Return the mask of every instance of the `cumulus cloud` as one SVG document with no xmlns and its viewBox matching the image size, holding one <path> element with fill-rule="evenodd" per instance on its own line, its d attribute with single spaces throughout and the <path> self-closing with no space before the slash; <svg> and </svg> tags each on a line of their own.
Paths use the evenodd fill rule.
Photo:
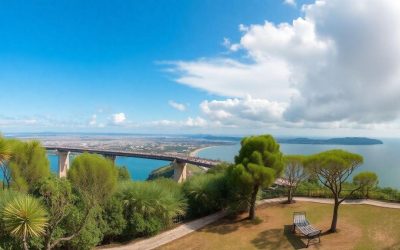
<svg viewBox="0 0 400 250">
<path fill-rule="evenodd" d="M 171 99 L 168 103 L 170 106 L 179 111 L 184 111 L 186 110 L 186 106 L 184 104 L 176 102 L 172 100 Z"/>
<path fill-rule="evenodd" d="M 248 95 L 246 98 L 242 99 L 236 98 L 223 100 L 203 101 L 200 105 L 201 110 L 208 119 L 222 125 L 233 126 L 244 125 L 250 123 L 258 123 L 261 125 L 281 121 L 283 113 L 285 109 L 285 104 L 281 103 L 273 102 L 263 99 L 255 99 Z"/>
<path fill-rule="evenodd" d="M 206 101 L 201 104 L 202 111 L 210 119 L 219 119 L 228 123 L 233 121 L 254 119 L 263 123 L 275 121 L 284 126 L 325 126 L 322 124 L 337 124 L 354 127 L 374 124 L 391 123 L 398 120 L 400 116 L 400 32 L 397 28 L 400 24 L 400 2 L 395 0 L 357 0 L 353 1 L 341 0 L 320 0 L 302 7 L 303 15 L 289 23 L 276 24 L 268 21 L 264 23 L 247 26 L 241 25 L 240 30 L 243 34 L 239 42 L 233 45 L 228 38 L 224 43 L 227 48 L 234 46 L 246 54 L 246 58 L 241 59 L 225 57 L 173 62 L 172 68 L 177 75 L 176 82 L 229 98 L 222 101 Z"/>
<path fill-rule="evenodd" d="M 125 114 L 121 112 L 122 113 L 117 113 L 112 115 L 112 123 L 115 125 L 119 125 L 123 124 L 126 120 L 126 116 Z"/>
</svg>

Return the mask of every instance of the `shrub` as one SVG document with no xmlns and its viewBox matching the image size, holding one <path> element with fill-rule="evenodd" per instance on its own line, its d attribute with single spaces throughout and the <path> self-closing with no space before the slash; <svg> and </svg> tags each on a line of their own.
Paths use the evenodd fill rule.
<svg viewBox="0 0 400 250">
<path fill-rule="evenodd" d="M 99 155 L 83 153 L 75 158 L 69 171 L 68 172 L 68 178 L 74 186 L 80 190 L 89 198 L 91 202 L 100 203 L 104 203 L 112 194 L 116 186 L 118 175 L 118 171 L 112 162 Z"/>
<path fill-rule="evenodd" d="M 116 196 L 124 202 L 124 215 L 127 225 L 125 232 L 125 236 L 130 237 L 146 236 L 155 234 L 161 230 L 169 226 L 175 216 L 185 214 L 186 202 L 181 194 L 179 194 L 178 184 L 165 180 L 159 181 L 139 182 L 125 183 Z"/>
<path fill-rule="evenodd" d="M 219 173 L 217 174 L 207 174 L 195 176 L 193 177 L 183 184 L 183 191 L 188 200 L 188 215 L 191 217 L 196 217 L 206 215 L 224 208 L 227 206 L 228 198 L 228 192 L 226 180 L 224 173 Z"/>
</svg>

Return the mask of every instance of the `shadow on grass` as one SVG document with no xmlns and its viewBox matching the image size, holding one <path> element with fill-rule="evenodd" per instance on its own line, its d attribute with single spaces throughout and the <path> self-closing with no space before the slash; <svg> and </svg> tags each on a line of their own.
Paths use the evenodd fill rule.
<svg viewBox="0 0 400 250">
<path fill-rule="evenodd" d="M 231 233 L 237 230 L 242 224 L 247 219 L 234 220 L 226 219 L 226 218 L 219 221 L 212 226 L 213 227 L 207 227 L 200 230 L 204 232 L 223 234 L 222 235 Z"/>
<path fill-rule="evenodd" d="M 292 233 L 292 225 L 285 225 L 283 229 L 273 229 L 267 230 L 260 232 L 256 238 L 250 242 L 258 249 L 279 249 L 287 247 L 286 245 L 287 240 L 291 244 L 294 249 L 301 249 L 306 247 L 306 245 L 299 236 Z"/>
</svg>

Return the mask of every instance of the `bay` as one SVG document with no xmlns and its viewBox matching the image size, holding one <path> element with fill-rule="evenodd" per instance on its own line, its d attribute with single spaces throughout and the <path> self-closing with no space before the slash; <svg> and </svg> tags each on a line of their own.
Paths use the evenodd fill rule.
<svg viewBox="0 0 400 250">
<path fill-rule="evenodd" d="M 145 159 L 126 157 L 116 157 L 116 164 L 120 166 L 126 166 L 131 176 L 132 180 L 146 180 L 152 170 L 156 169 L 163 166 L 170 164 L 170 162 L 157 160 Z M 48 154 L 48 156 L 50 163 L 51 170 L 56 173 L 58 172 L 58 156 L 54 154 Z M 72 164 L 73 157 L 71 157 L 70 161 Z"/>
<path fill-rule="evenodd" d="M 281 144 L 281 151 L 285 154 L 294 154 L 309 155 L 332 149 L 341 149 L 362 155 L 364 158 L 364 164 L 357 169 L 354 174 L 363 171 L 372 171 L 378 174 L 379 178 L 379 186 L 384 187 L 390 187 L 400 189 L 400 165 L 399 161 L 400 149 L 400 139 L 382 139 L 383 144 L 375 145 L 315 145 L 293 144 Z M 240 148 L 240 144 L 233 144 L 235 145 L 218 146 L 207 148 L 200 150 L 197 154 L 199 157 L 225 161 L 229 162 L 233 162 L 234 157 L 238 152 Z"/>
</svg>

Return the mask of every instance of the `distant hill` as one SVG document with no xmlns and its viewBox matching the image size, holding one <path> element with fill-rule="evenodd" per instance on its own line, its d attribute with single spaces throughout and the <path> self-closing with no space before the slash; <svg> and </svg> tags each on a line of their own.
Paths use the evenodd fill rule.
<svg viewBox="0 0 400 250">
<path fill-rule="evenodd" d="M 320 139 L 299 138 L 285 139 L 281 139 L 283 138 L 276 140 L 280 143 L 285 144 L 298 144 L 331 145 L 371 145 L 382 144 L 384 143 L 380 140 L 362 137 L 344 137 L 346 138 L 342 138 Z"/>
</svg>

